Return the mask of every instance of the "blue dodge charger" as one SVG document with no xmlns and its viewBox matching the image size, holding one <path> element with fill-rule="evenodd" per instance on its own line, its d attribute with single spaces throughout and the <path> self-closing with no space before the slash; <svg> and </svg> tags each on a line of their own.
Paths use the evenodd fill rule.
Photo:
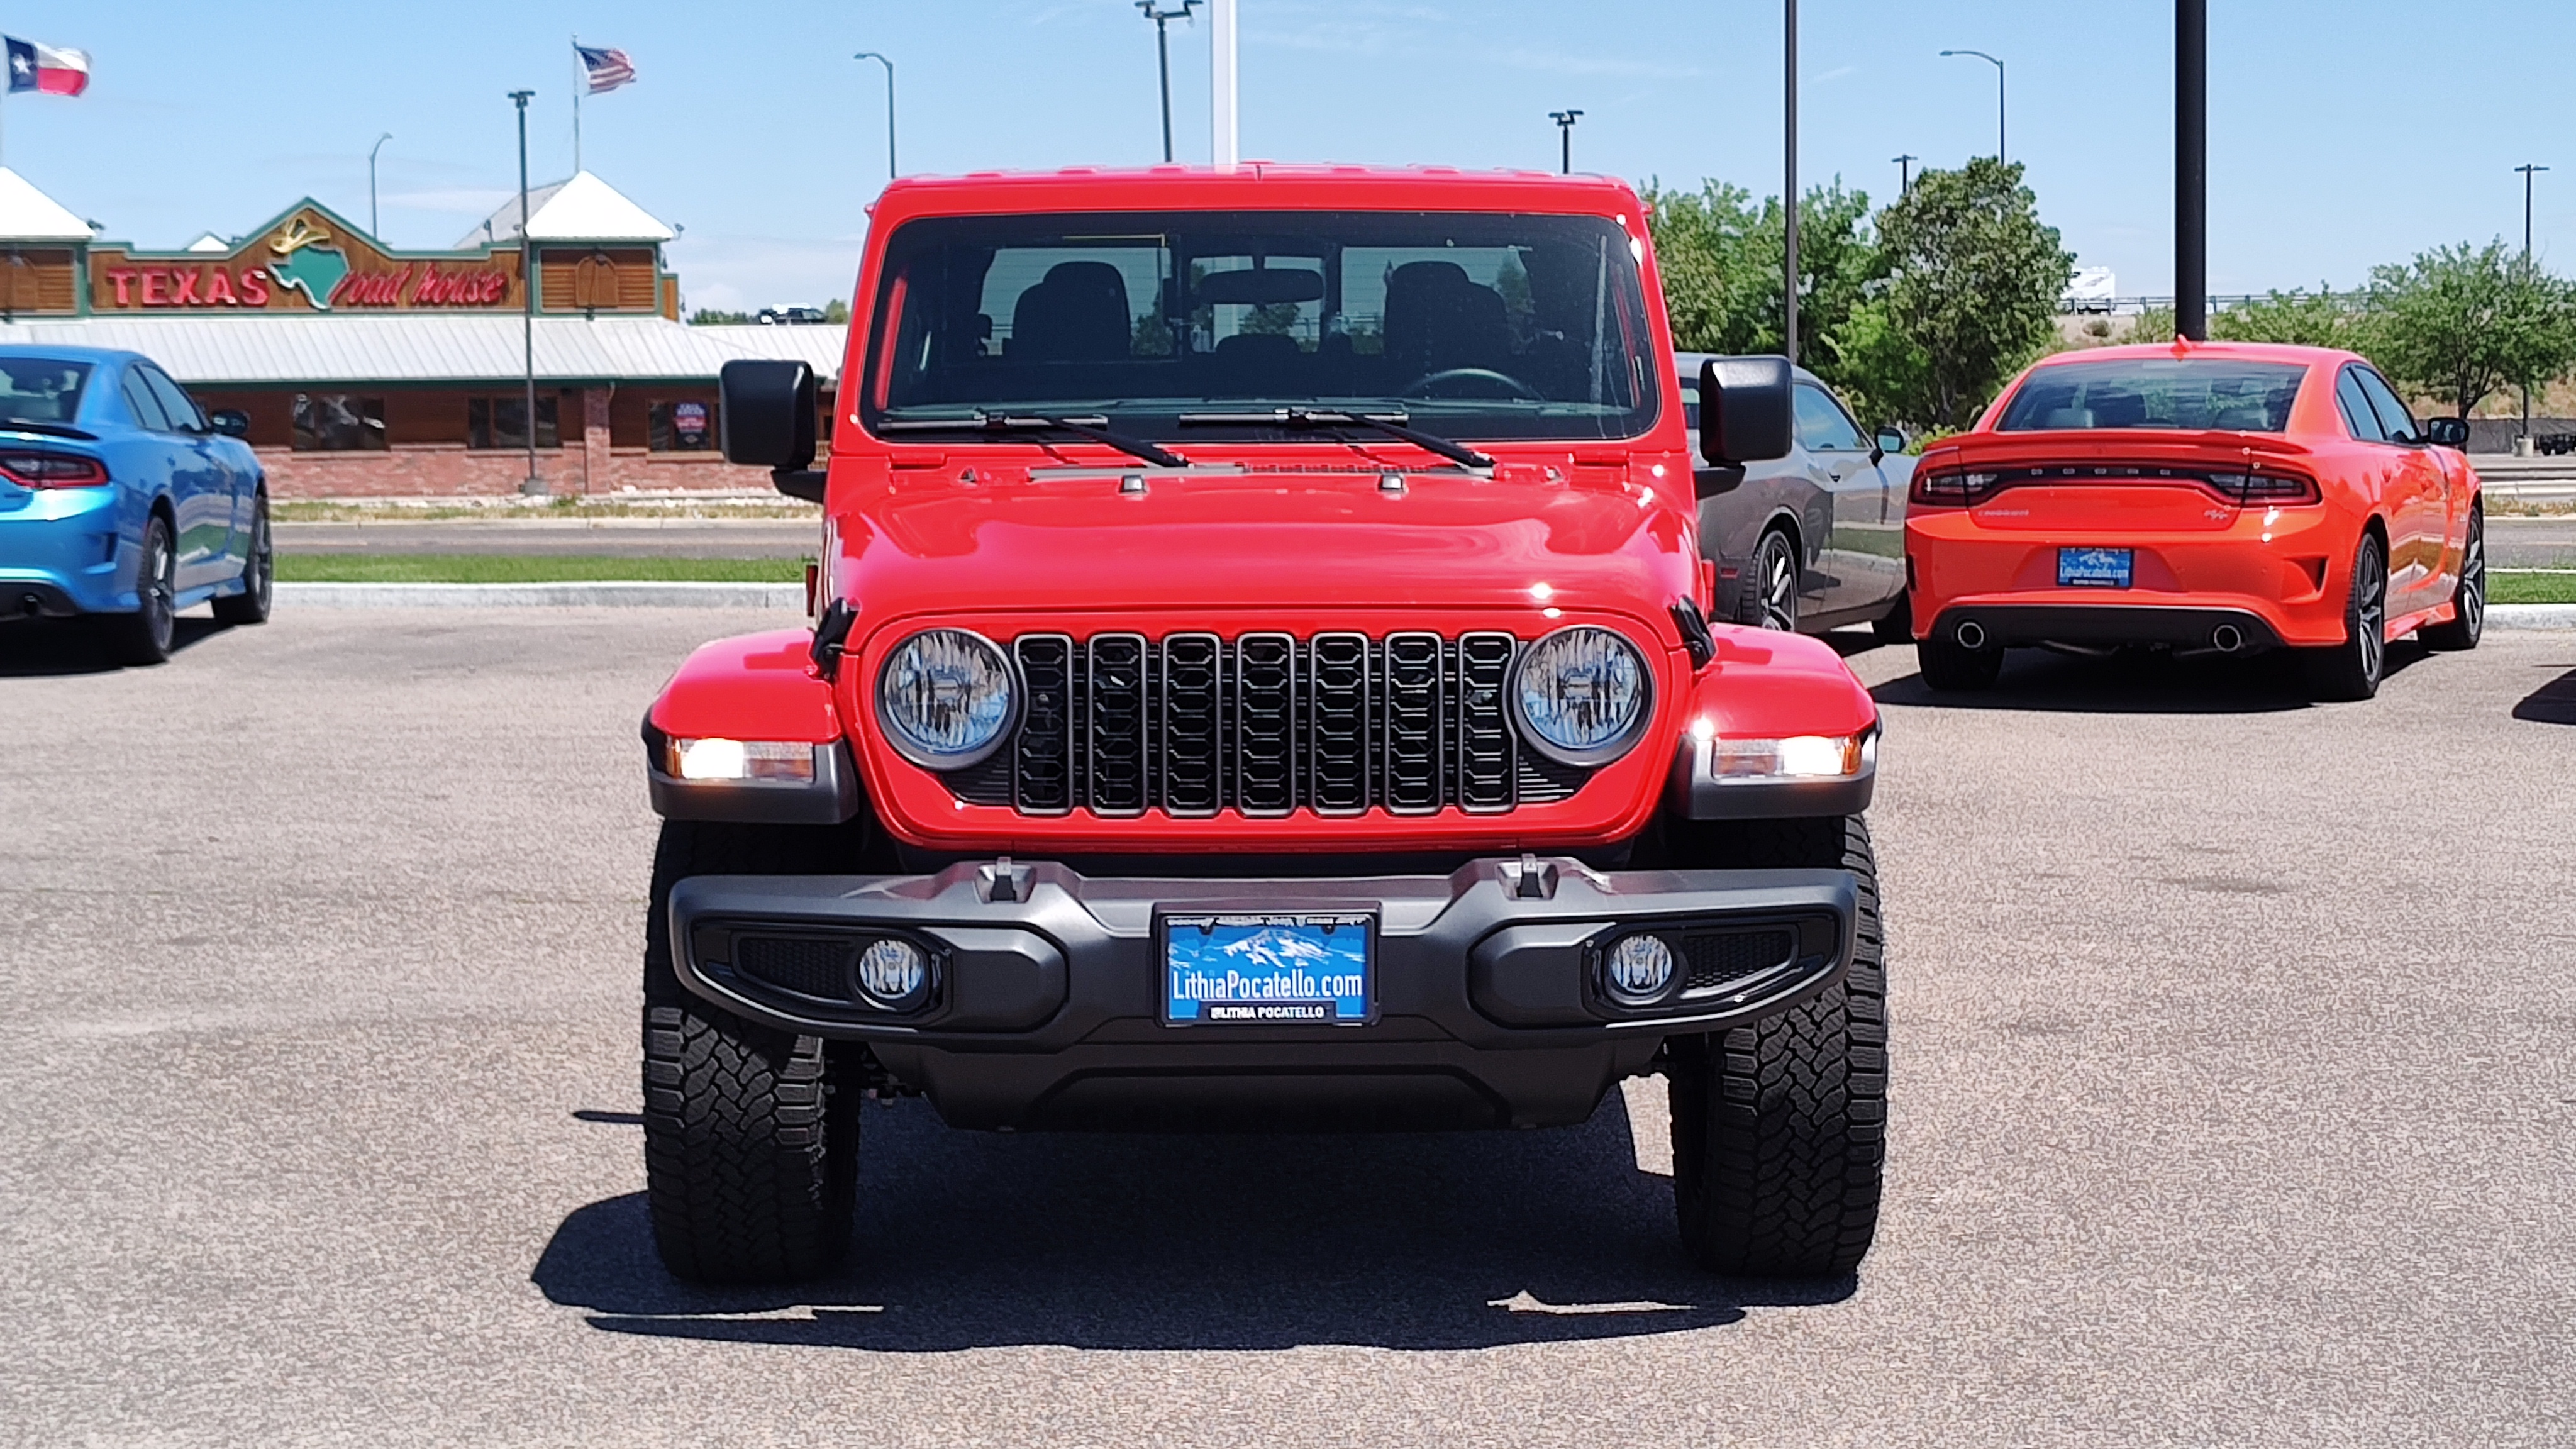
<svg viewBox="0 0 2576 1449">
<path fill-rule="evenodd" d="M 252 450 L 240 439 L 248 420 L 236 411 L 207 412 L 148 358 L 125 351 L 22 344 L 0 346 L 0 620 L 41 616 L 85 619 L 114 656 L 127 663 L 157 663 L 171 652 L 176 611 L 209 600 L 218 621 L 263 623 L 270 610 L 273 570 L 264 474 Z"/>
</svg>

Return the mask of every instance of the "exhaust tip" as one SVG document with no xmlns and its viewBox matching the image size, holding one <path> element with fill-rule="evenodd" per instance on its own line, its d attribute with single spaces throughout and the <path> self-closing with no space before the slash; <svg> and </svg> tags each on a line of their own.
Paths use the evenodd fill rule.
<svg viewBox="0 0 2576 1449">
<path fill-rule="evenodd" d="M 2213 627 L 2210 637 L 2211 646 L 2222 653 L 2235 653 L 2244 646 L 2244 636 L 2237 626 L 2226 622 Z"/>
<path fill-rule="evenodd" d="M 1988 636 L 1982 625 L 1972 619 L 1963 621 L 1954 628 L 1954 640 L 1960 647 L 1972 651 L 1978 651 L 1986 647 Z"/>
</svg>

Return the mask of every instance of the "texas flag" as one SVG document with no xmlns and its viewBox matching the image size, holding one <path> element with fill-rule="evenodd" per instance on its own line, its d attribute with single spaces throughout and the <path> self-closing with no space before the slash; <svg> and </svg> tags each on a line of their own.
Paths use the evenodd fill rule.
<svg viewBox="0 0 2576 1449">
<path fill-rule="evenodd" d="M 54 47 L 10 36 L 4 37 L 7 56 L 9 92 L 31 91 L 77 97 L 85 90 L 89 80 L 89 58 L 83 50 Z"/>
</svg>

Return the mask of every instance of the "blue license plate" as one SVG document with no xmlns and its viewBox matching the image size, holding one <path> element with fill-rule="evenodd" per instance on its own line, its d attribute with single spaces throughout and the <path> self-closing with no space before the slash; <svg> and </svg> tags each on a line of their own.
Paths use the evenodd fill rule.
<svg viewBox="0 0 2576 1449">
<path fill-rule="evenodd" d="M 2060 587 L 2130 588 L 2133 580 L 2133 550 L 2126 548 L 2087 547 L 2063 547 L 2058 550 L 2057 581 Z"/>
<path fill-rule="evenodd" d="M 1162 919 L 1163 1019 L 1167 1024 L 1360 1025 L 1370 1021 L 1374 1007 L 1374 915 L 1366 912 L 1222 913 L 1165 915 Z"/>
</svg>

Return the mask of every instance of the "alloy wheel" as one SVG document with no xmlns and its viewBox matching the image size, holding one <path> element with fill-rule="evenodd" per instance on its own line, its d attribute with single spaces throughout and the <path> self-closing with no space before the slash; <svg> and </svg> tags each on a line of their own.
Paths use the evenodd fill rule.
<svg viewBox="0 0 2576 1449">
<path fill-rule="evenodd" d="M 2375 544 L 2366 544 L 2357 557 L 2355 628 L 2363 676 L 2375 684 L 2382 676 L 2384 664 L 2387 572 L 2383 557 Z"/>
<path fill-rule="evenodd" d="M 1798 570 L 1794 554 L 1786 538 L 1777 532 L 1766 536 L 1762 549 L 1760 582 L 1762 609 L 1761 628 L 1794 633 L 1797 627 L 1797 603 Z"/>
<path fill-rule="evenodd" d="M 2473 513 L 2466 540 L 2457 598 L 2457 617 L 2468 639 L 2473 642 L 2481 631 L 2486 603 L 2486 565 L 2483 546 L 2483 513 Z"/>
<path fill-rule="evenodd" d="M 175 638 L 175 560 L 165 526 L 156 520 L 147 528 L 138 603 L 144 625 L 154 647 L 166 653 Z"/>
</svg>

